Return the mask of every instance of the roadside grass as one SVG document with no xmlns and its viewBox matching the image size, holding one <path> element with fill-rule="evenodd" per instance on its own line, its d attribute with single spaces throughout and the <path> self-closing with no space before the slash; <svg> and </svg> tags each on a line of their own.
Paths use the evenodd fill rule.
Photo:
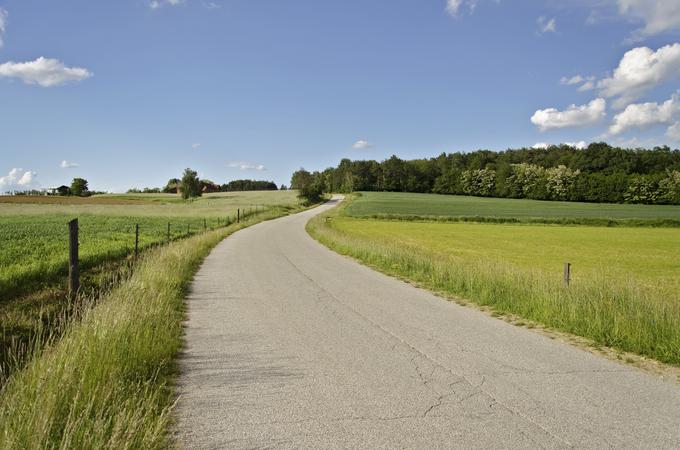
<svg viewBox="0 0 680 450">
<path fill-rule="evenodd" d="M 680 227 L 680 206 L 665 205 L 608 204 L 544 201 L 521 199 L 503 199 L 430 194 L 379 192 L 363 192 L 347 207 L 345 213 L 353 217 L 396 220 L 436 220 L 450 222 L 524 223 L 603 226 L 637 226 Z"/>
<path fill-rule="evenodd" d="M 60 339 L 49 339 L 35 347 L 35 353 L 25 368 L 12 374 L 0 392 L 0 448 L 15 449 L 61 448 L 166 448 L 169 444 L 167 432 L 173 402 L 172 381 L 175 370 L 175 357 L 181 346 L 185 294 L 191 279 L 201 262 L 214 246 L 231 233 L 257 222 L 287 214 L 290 209 L 276 208 L 242 222 L 150 250 L 141 257 L 130 277 L 95 301 L 83 302 L 78 315 L 80 319 L 67 322 Z"/>
<path fill-rule="evenodd" d="M 610 278 L 606 272 L 594 270 L 578 275 L 569 288 L 563 286 L 560 274 L 562 260 L 551 274 L 535 266 L 541 264 L 541 251 L 551 246 L 540 238 L 540 229 L 562 232 L 567 227 L 514 225 L 514 230 L 523 234 L 507 233 L 503 242 L 493 238 L 465 240 L 465 226 L 488 227 L 487 232 L 493 234 L 495 225 L 407 224 L 396 222 L 381 222 L 343 217 L 343 208 L 351 208 L 352 203 L 309 221 L 308 228 L 310 234 L 325 245 L 339 253 L 350 256 L 387 274 L 410 280 L 426 288 L 489 307 L 495 313 L 515 315 L 563 331 L 587 338 L 600 345 L 651 357 L 665 363 L 680 365 L 680 303 L 675 289 L 654 288 L 653 283 L 640 283 L 634 273 L 627 277 Z M 524 262 L 493 254 L 494 245 L 516 253 L 514 246 L 530 249 L 534 246 L 534 252 L 524 256 Z M 449 227 L 453 237 L 449 244 L 430 245 L 438 238 L 430 235 L 429 226 Z M 626 250 L 626 241 L 621 239 L 617 250 L 636 260 L 642 272 L 646 271 L 644 257 L 634 246 Z M 619 260 L 610 253 L 601 256 L 615 266 Z M 634 235 L 642 231 L 656 232 L 661 230 L 627 230 Z M 394 228 L 403 225 L 415 226 L 399 231 Z M 594 230 L 593 237 L 604 230 Z M 606 231 L 616 232 L 623 230 L 618 228 Z M 611 244 L 616 245 L 617 240 L 614 236 Z M 672 291 L 676 293 L 670 297 L 666 294 Z M 581 231 L 582 226 L 570 229 Z"/>
</svg>

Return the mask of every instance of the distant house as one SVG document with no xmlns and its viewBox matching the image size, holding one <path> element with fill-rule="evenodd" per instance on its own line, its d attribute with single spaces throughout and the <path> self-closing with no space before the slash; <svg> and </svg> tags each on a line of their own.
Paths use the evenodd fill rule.
<svg viewBox="0 0 680 450">
<path fill-rule="evenodd" d="M 63 185 L 56 188 L 53 188 L 49 189 L 49 195 L 55 195 L 66 196 L 70 195 L 71 192 L 70 187 Z"/>
</svg>

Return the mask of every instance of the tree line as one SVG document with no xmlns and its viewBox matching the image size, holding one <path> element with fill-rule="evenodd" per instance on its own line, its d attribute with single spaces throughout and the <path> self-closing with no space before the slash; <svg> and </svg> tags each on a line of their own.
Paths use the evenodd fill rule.
<svg viewBox="0 0 680 450">
<path fill-rule="evenodd" d="M 680 151 L 665 146 L 652 149 L 628 149 L 611 146 L 605 143 L 592 143 L 585 150 L 565 145 L 543 148 L 521 148 L 498 152 L 483 150 L 467 153 L 443 153 L 436 157 L 425 159 L 403 160 L 394 155 L 384 161 L 343 159 L 337 167 L 311 173 L 303 169 L 294 173 L 291 182 L 291 189 L 309 190 L 312 196 L 325 192 L 382 191 L 451 194 L 491 197 L 614 203 L 680 204 Z"/>
<path fill-rule="evenodd" d="M 128 189 L 127 193 L 176 193 L 183 194 L 185 198 L 201 196 L 204 193 L 225 192 L 279 190 L 279 187 L 273 181 L 253 180 L 246 179 L 240 180 L 234 180 L 224 184 L 219 184 L 207 179 L 200 179 L 196 171 L 190 169 L 186 169 L 181 179 L 175 178 L 171 178 L 163 188 Z M 280 190 L 287 190 L 286 185 L 281 185 Z"/>
</svg>

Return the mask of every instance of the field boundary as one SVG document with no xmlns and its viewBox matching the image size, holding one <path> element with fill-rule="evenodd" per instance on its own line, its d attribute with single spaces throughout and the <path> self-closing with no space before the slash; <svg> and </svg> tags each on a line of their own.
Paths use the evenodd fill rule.
<svg viewBox="0 0 680 450">
<path fill-rule="evenodd" d="M 464 304 L 469 302 L 486 309 L 494 315 L 511 316 L 593 342 L 595 347 L 608 347 L 621 354 L 628 352 L 674 366 L 680 366 L 680 306 L 663 302 L 631 283 L 610 283 L 605 280 L 582 283 L 565 288 L 560 280 L 547 280 L 542 274 L 515 268 L 510 265 L 477 263 L 460 264 L 445 256 L 433 254 L 386 240 L 379 242 L 368 238 L 355 236 L 335 228 L 333 217 L 343 216 L 351 199 L 333 210 L 312 219 L 307 226 L 308 233 L 326 247 L 386 274 L 412 283 Z"/>
<path fill-rule="evenodd" d="M 680 227 L 680 220 L 674 219 L 623 219 L 579 217 L 555 218 L 529 217 L 506 217 L 484 216 L 448 216 L 426 215 L 388 214 L 367 214 L 355 215 L 345 212 L 345 216 L 357 219 L 393 221 L 422 222 L 463 223 L 516 224 L 539 225 L 584 226 L 613 227 L 639 227 L 662 228 L 675 228 Z"/>
<path fill-rule="evenodd" d="M 182 345 L 182 323 L 185 318 L 184 301 L 189 284 L 201 262 L 219 242 L 235 232 L 254 224 L 304 210 L 300 208 L 293 210 L 278 208 L 229 227 L 208 232 L 152 250 L 140 257 L 138 266 L 131 276 L 91 305 L 84 305 L 80 320 L 69 323 L 60 339 L 52 345 L 37 352 L 24 369 L 12 374 L 0 392 L 0 448 L 164 448 L 168 446 L 170 415 L 174 402 L 172 383 L 176 373 L 175 358 Z"/>
</svg>

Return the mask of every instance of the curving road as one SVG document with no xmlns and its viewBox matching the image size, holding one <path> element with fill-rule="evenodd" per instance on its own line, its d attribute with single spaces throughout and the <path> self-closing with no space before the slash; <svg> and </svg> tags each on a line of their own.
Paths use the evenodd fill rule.
<svg viewBox="0 0 680 450">
<path fill-rule="evenodd" d="M 253 226 L 226 239 L 212 252 L 198 272 L 189 296 L 185 351 L 180 361 L 179 400 L 176 411 L 178 444 L 186 448 L 374 448 L 378 447 L 421 448 L 680 448 L 680 387 L 522 328 L 518 328 L 383 275 L 326 249 L 307 235 L 304 228 L 309 218 L 333 206 L 328 204 L 306 212 Z"/>
</svg>

